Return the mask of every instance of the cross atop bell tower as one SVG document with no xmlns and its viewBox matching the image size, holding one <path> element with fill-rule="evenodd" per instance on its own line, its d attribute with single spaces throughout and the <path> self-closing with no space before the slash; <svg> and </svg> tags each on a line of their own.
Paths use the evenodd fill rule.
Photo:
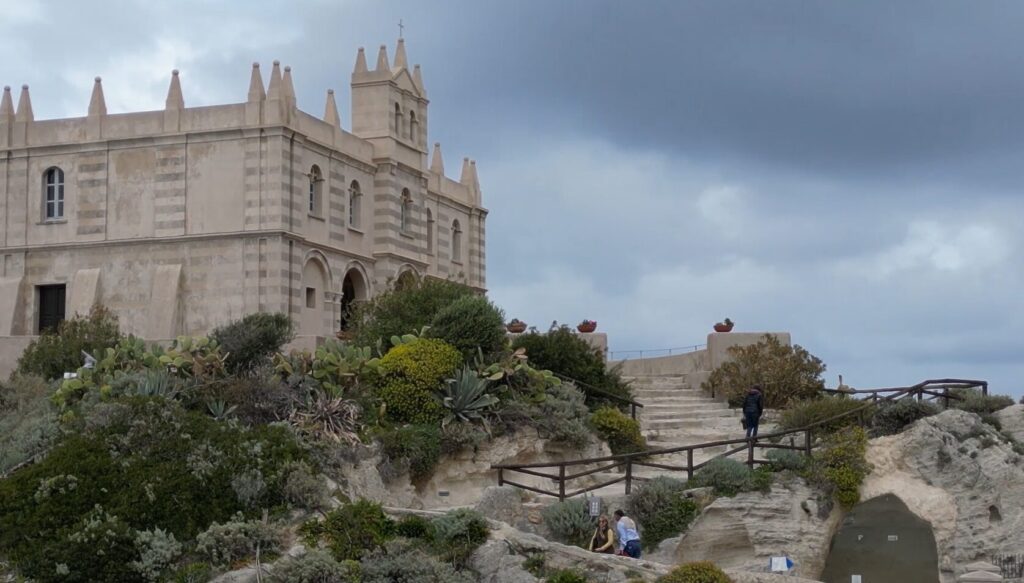
<svg viewBox="0 0 1024 583">
<path fill-rule="evenodd" d="M 400 36 L 396 44 L 394 62 L 389 62 L 387 47 L 383 44 L 379 49 L 374 70 L 369 70 L 364 49 L 360 48 L 357 55 L 351 83 L 352 99 L 352 131 L 356 135 L 384 146 L 383 140 L 392 140 L 391 147 L 415 150 L 426 156 L 428 143 L 427 128 L 428 104 L 419 65 L 409 69 L 404 39 Z M 400 31 L 405 27 L 400 21 Z"/>
</svg>

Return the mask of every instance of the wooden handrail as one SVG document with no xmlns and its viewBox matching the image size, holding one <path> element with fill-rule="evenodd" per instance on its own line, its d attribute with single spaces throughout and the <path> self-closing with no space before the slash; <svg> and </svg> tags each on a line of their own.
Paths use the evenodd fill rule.
<svg viewBox="0 0 1024 583">
<path fill-rule="evenodd" d="M 665 448 L 649 449 L 637 452 L 565 461 L 524 464 L 493 464 L 490 469 L 498 470 L 499 485 L 507 484 L 542 494 L 556 496 L 561 500 L 620 482 L 625 482 L 626 494 L 630 493 L 633 480 L 633 465 L 674 471 L 686 472 L 688 480 L 698 470 L 715 460 L 727 457 L 743 451 L 747 452 L 747 464 L 751 467 L 768 462 L 755 456 L 755 449 L 780 449 L 802 451 L 807 457 L 812 454 L 815 430 L 825 427 L 835 421 L 857 415 L 857 422 L 862 425 L 868 423 L 864 413 L 881 402 L 894 402 L 908 397 L 922 400 L 925 394 L 934 399 L 955 400 L 961 399 L 949 389 L 980 389 L 987 396 L 987 382 L 961 379 L 932 379 L 907 387 L 897 387 L 843 391 L 827 389 L 823 392 L 850 395 L 870 395 L 861 406 L 802 427 L 760 435 L 753 439 L 739 438 Z M 566 481 L 604 471 L 619 466 L 625 466 L 624 476 L 571 492 L 566 492 Z M 558 481 L 558 493 L 509 481 L 503 477 L 505 471 L 514 471 Z M 682 452 L 687 452 L 687 462 L 685 466 L 658 463 L 648 458 Z M 726 451 L 695 465 L 693 459 L 693 451 L 725 446 Z M 596 468 L 568 474 L 565 468 L 603 462 L 614 462 Z M 769 441 L 803 434 L 804 446 L 794 445 L 792 438 L 789 445 Z M 554 475 L 536 471 L 540 468 L 557 468 L 558 474 Z M 608 394 L 610 398 L 641 405 L 628 399 Z M 884 397 L 880 393 L 890 393 Z"/>
</svg>

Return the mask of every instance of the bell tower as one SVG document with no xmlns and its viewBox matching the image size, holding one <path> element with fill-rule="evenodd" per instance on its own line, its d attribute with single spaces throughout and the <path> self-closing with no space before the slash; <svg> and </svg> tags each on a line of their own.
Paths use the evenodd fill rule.
<svg viewBox="0 0 1024 583">
<path fill-rule="evenodd" d="M 422 158 L 419 167 L 423 167 L 426 159 L 428 139 L 427 126 L 428 102 L 423 84 L 419 64 L 410 70 L 407 59 L 404 39 L 400 38 L 397 44 L 393 63 L 389 63 L 387 48 L 383 44 L 379 49 L 374 70 L 368 68 L 364 48 L 358 50 L 355 67 L 351 77 L 352 113 L 351 127 L 354 135 L 371 141 L 379 153 L 418 153 Z"/>
</svg>

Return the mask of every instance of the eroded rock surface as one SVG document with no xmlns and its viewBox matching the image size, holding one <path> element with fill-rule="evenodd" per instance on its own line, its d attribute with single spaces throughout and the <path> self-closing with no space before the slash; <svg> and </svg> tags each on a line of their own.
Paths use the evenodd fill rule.
<svg viewBox="0 0 1024 583">
<path fill-rule="evenodd" d="M 1017 404 L 1003 409 L 995 413 L 1001 425 L 1003 430 L 1011 435 L 1018 441 L 1024 443 L 1024 404 Z"/>
</svg>

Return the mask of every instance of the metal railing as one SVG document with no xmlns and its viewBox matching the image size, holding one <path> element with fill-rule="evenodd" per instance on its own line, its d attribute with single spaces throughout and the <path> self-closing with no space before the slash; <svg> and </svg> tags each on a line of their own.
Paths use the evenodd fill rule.
<svg viewBox="0 0 1024 583">
<path fill-rule="evenodd" d="M 694 352 L 701 350 L 706 348 L 706 344 L 697 344 L 688 346 L 667 348 L 636 350 L 628 350 L 608 351 L 607 356 L 608 360 L 624 360 L 650 358 L 669 356 Z"/>
<path fill-rule="evenodd" d="M 870 420 L 869 411 L 880 402 L 892 402 L 907 398 L 915 398 L 920 401 L 943 399 L 947 406 L 950 400 L 959 400 L 953 389 L 978 389 L 987 395 L 987 382 L 956 379 L 926 380 L 909 387 L 841 391 L 846 395 L 869 394 L 862 406 L 803 427 L 758 436 L 752 439 L 740 438 L 667 448 L 651 449 L 640 452 L 558 462 L 523 464 L 495 464 L 490 468 L 498 471 L 498 485 L 508 485 L 540 494 L 564 499 L 623 482 L 626 495 L 630 494 L 634 480 L 633 471 L 635 467 L 647 467 L 685 473 L 687 480 L 692 479 L 694 473 L 712 461 L 746 451 L 746 464 L 751 468 L 757 465 L 771 463 L 766 459 L 756 457 L 757 450 L 780 449 L 799 451 L 809 458 L 815 446 L 814 433 L 840 419 L 853 417 L 860 426 L 866 426 Z M 623 469 L 622 475 L 611 479 L 574 490 L 569 489 L 569 481 L 614 469 Z M 550 479 L 558 489 L 549 490 L 509 480 L 505 475 L 510 472 Z M 694 452 L 706 449 L 725 447 L 725 451 L 698 464 L 694 464 Z M 654 457 L 685 453 L 687 461 L 686 466 L 655 462 Z M 573 472 L 569 468 L 600 464 L 596 467 Z M 781 441 L 788 436 L 789 444 Z M 558 473 L 545 472 L 540 470 L 553 470 Z M 796 443 L 799 436 L 803 444 Z M 832 393 L 840 391 L 827 390 Z"/>
<path fill-rule="evenodd" d="M 642 404 L 632 399 L 620 396 L 609 392 L 594 386 L 558 373 L 551 373 L 556 377 L 563 381 L 572 383 L 582 390 L 587 400 L 598 399 L 602 399 L 611 401 L 623 406 L 629 406 L 631 417 L 636 420 L 637 407 L 642 408 Z"/>
</svg>

